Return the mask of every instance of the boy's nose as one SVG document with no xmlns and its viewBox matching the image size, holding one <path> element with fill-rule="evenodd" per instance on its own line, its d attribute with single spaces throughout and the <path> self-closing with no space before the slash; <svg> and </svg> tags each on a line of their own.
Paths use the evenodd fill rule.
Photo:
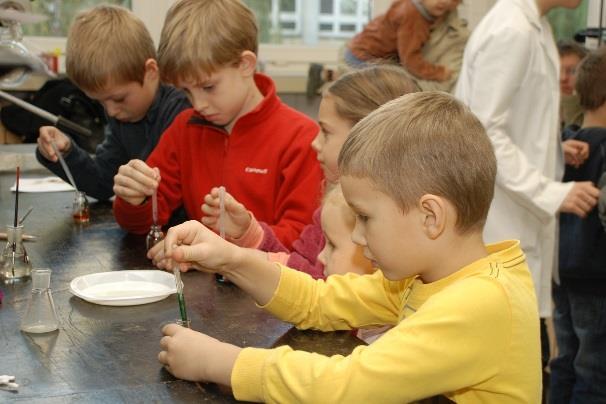
<svg viewBox="0 0 606 404">
<path fill-rule="evenodd" d="M 108 116 L 113 118 L 118 114 L 119 110 L 116 106 L 111 103 L 106 103 L 104 106 L 107 114 Z"/>
<path fill-rule="evenodd" d="M 208 103 L 198 97 L 193 97 L 192 101 L 191 99 L 192 106 L 197 112 L 203 115 L 206 110 L 208 106 Z"/>
<path fill-rule="evenodd" d="M 364 233 L 361 225 L 360 224 L 358 219 L 356 219 L 356 224 L 355 222 L 354 228 L 351 235 L 351 239 L 353 243 L 359 246 L 364 247 L 366 246 L 366 241 L 364 235 Z"/>
</svg>

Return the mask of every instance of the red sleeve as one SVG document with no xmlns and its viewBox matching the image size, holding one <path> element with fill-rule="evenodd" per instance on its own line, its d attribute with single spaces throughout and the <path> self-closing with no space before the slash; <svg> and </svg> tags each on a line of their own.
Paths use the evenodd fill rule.
<svg viewBox="0 0 606 404">
<path fill-rule="evenodd" d="M 160 225 L 166 225 L 174 209 L 180 206 L 182 198 L 180 177 L 179 152 L 177 137 L 183 130 L 184 126 L 191 115 L 191 111 L 183 111 L 162 135 L 156 147 L 145 162 L 151 167 L 159 167 L 161 180 L 158 192 L 158 221 Z M 127 231 L 137 234 L 146 234 L 150 229 L 152 222 L 152 206 L 150 198 L 142 205 L 134 206 L 116 196 L 113 206 L 114 210 L 114 215 L 118 224 Z"/>
<path fill-rule="evenodd" d="M 318 208 L 320 200 L 320 185 L 323 176 L 315 152 L 310 146 L 319 129 L 315 123 L 305 125 L 299 132 L 294 135 L 291 145 L 281 156 L 282 165 L 281 174 L 281 185 L 276 198 L 274 214 L 276 219 L 271 227 L 278 239 L 290 250 L 292 242 L 298 238 L 305 225 L 311 223 L 313 212 Z"/>
<path fill-rule="evenodd" d="M 445 67 L 441 65 L 436 65 L 425 60 L 422 53 L 422 49 L 425 43 L 429 39 L 430 33 L 430 27 L 428 22 L 417 12 L 410 12 L 406 14 L 411 16 L 407 18 L 399 25 L 397 33 L 397 45 L 400 62 L 409 72 L 418 78 L 429 80 L 445 80 Z"/>
</svg>

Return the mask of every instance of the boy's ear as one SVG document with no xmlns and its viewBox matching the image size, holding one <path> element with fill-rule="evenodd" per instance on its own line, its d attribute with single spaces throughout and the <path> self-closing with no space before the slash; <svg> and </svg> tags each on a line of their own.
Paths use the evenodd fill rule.
<svg viewBox="0 0 606 404">
<path fill-rule="evenodd" d="M 152 58 L 150 58 L 145 61 L 144 68 L 145 72 L 145 76 L 151 78 L 155 78 L 159 77 L 159 68 L 158 64 L 156 60 Z"/>
<path fill-rule="evenodd" d="M 448 219 L 449 212 L 447 208 L 447 203 L 444 198 L 431 194 L 424 194 L 419 201 L 419 208 L 423 217 L 423 230 L 429 239 L 434 240 L 438 238 L 445 230 Z"/>
<path fill-rule="evenodd" d="M 257 58 L 254 52 L 246 50 L 241 53 L 240 62 L 238 66 L 240 70 L 244 75 L 249 76 L 253 76 L 256 70 Z"/>
</svg>

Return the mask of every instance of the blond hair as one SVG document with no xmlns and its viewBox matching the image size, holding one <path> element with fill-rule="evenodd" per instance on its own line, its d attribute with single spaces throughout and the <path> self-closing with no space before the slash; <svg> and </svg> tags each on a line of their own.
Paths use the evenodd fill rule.
<svg viewBox="0 0 606 404">
<path fill-rule="evenodd" d="M 355 224 L 355 215 L 353 211 L 347 202 L 343 194 L 340 184 L 336 183 L 337 184 L 332 185 L 327 188 L 323 197 L 322 204 L 323 207 L 329 205 L 338 208 L 341 215 L 348 228 L 353 231 Z"/>
<path fill-rule="evenodd" d="M 77 86 L 86 91 L 98 91 L 111 84 L 124 84 L 130 82 L 136 82 L 143 84 L 145 73 L 145 64 L 147 60 L 156 58 L 154 43 L 148 31 L 141 20 L 130 11 L 122 7 L 110 5 L 101 5 L 80 13 L 75 18 L 70 29 L 67 40 L 66 59 L 66 70 L 69 77 Z"/>
<path fill-rule="evenodd" d="M 239 63 L 242 52 L 247 51 L 257 54 L 258 42 L 257 37 L 258 29 L 253 12 L 239 0 L 182 0 L 173 5 L 168 12 L 162 31 L 158 52 L 160 69 L 163 80 L 174 83 L 179 79 L 190 80 L 199 78 L 200 72 L 209 75 L 219 68 Z"/>
<path fill-rule="evenodd" d="M 325 91 L 324 96 L 333 97 L 336 111 L 339 116 L 355 124 L 380 106 L 389 101 L 405 94 L 418 91 L 418 88 L 403 68 L 394 65 L 380 64 L 349 72 L 331 84 Z"/>
<path fill-rule="evenodd" d="M 456 228 L 462 233 L 482 229 L 493 197 L 496 172 L 496 159 L 492 146 L 483 126 L 468 108 L 448 94 L 437 92 L 420 92 L 406 95 L 390 102 L 373 112 L 354 127 L 342 148 L 339 157 L 339 169 L 342 175 L 370 179 L 380 191 L 388 195 L 406 212 L 425 194 L 433 194 L 443 197 L 453 204 L 457 212 Z"/>
</svg>

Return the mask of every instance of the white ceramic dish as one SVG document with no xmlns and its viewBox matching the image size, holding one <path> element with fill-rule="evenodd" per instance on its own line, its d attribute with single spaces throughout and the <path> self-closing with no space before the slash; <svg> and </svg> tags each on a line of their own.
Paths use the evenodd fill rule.
<svg viewBox="0 0 606 404">
<path fill-rule="evenodd" d="M 90 274 L 78 277 L 72 280 L 70 284 L 70 291 L 75 295 L 89 302 L 102 305 L 117 306 L 126 306 L 146 304 L 161 300 L 176 292 L 175 278 L 173 274 L 159 270 L 125 270 Z"/>
</svg>

